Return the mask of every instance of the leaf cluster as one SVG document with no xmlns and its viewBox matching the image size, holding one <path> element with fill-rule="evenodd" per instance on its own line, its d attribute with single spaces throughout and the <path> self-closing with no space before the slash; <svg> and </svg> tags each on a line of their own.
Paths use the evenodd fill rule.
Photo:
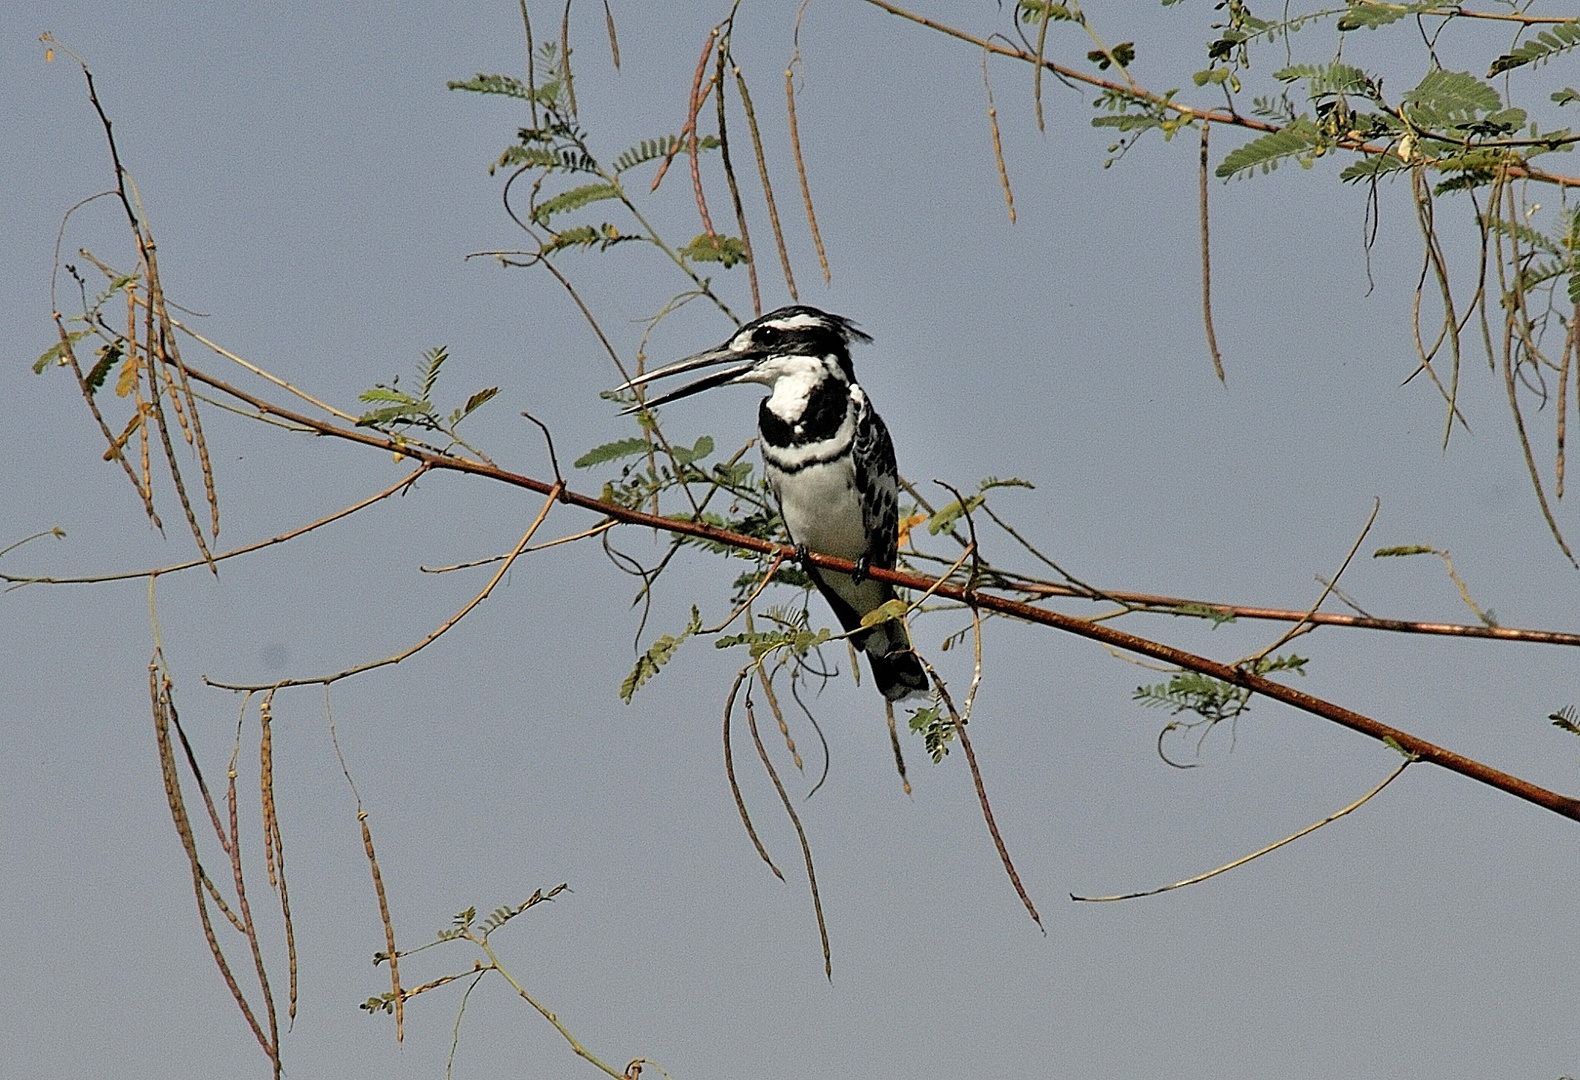
<svg viewBox="0 0 1580 1080">
<path fill-rule="evenodd" d="M 954 720 L 944 710 L 941 704 L 935 704 L 913 711 L 908 722 L 911 731 L 922 736 L 925 751 L 936 765 L 949 753 L 949 745 L 956 737 L 956 726 Z"/>
<path fill-rule="evenodd" d="M 797 621 L 777 620 L 782 623 L 779 629 L 767 631 L 754 631 L 722 636 L 715 641 L 715 647 L 719 649 L 737 648 L 745 645 L 752 659 L 759 660 L 770 653 L 783 650 L 796 657 L 804 657 L 812 650 L 830 641 L 833 634 L 828 628 L 812 631 L 803 618 Z"/>
<path fill-rule="evenodd" d="M 629 704 L 637 690 L 659 672 L 661 668 L 671 660 L 684 642 L 702 629 L 700 610 L 694 605 L 691 610 L 691 616 L 686 625 L 678 635 L 661 635 L 638 659 L 632 670 L 621 683 L 620 692 L 621 699 Z"/>
<path fill-rule="evenodd" d="M 1544 64 L 1561 53 L 1580 47 L 1580 23 L 1555 24 L 1537 33 L 1492 62 L 1488 79 L 1522 66 Z"/>
<path fill-rule="evenodd" d="M 374 406 L 359 417 L 357 426 L 377 429 L 393 436 L 415 430 L 440 433 L 465 446 L 455 430 L 459 423 L 498 394 L 499 387 L 488 387 L 474 392 L 460 405 L 446 413 L 433 403 L 432 396 L 442 370 L 449 357 L 447 347 L 439 346 L 426 351 L 417 371 L 418 390 L 413 393 L 400 388 L 398 375 L 388 384 L 377 384 L 359 395 L 359 400 Z"/>
<path fill-rule="evenodd" d="M 1146 707 L 1167 709 L 1176 716 L 1186 712 L 1194 713 L 1209 725 L 1236 718 L 1249 710 L 1251 693 L 1249 689 L 1194 671 L 1182 671 L 1173 675 L 1166 683 L 1139 686 L 1131 697 Z M 1303 676 L 1308 659 L 1290 654 L 1281 656 L 1259 658 L 1247 668 L 1259 676 L 1281 671 L 1292 671 Z"/>
</svg>

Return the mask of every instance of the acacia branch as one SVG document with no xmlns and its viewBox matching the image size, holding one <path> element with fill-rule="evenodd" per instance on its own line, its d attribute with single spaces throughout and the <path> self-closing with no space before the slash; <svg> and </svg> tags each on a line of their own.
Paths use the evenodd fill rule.
<svg viewBox="0 0 1580 1080">
<path fill-rule="evenodd" d="M 1528 643 L 1580 647 L 1580 633 L 1499 626 L 1402 620 L 1328 612 L 1317 612 L 1212 602 L 1140 592 L 1105 589 L 1097 597 L 1122 603 L 1131 609 L 1163 614 L 1237 618 L 1329 625 L 1400 633 L 1472 638 L 1482 638 Z M 1005 586 L 1021 592 L 1043 595 L 1091 599 L 1094 594 L 1077 588 L 1046 583 L 1020 582 L 1005 575 Z"/>
<path fill-rule="evenodd" d="M 873 567 L 868 572 L 873 579 L 909 589 L 927 590 L 973 607 L 1074 634 L 1131 653 L 1204 674 L 1279 701 L 1392 746 L 1409 755 L 1467 777 L 1576 821 L 1580 821 L 1580 800 L 1554 792 L 1339 705 L 1272 680 L 1244 668 L 1220 662 L 1099 623 L 1035 606 L 1015 599 L 906 572 Z M 249 404 L 259 412 L 296 423 L 314 432 L 417 460 L 430 467 L 481 476 L 538 493 L 616 521 L 643 526 L 769 556 L 795 556 L 794 548 L 694 521 L 659 516 L 568 490 L 560 483 L 552 483 L 487 464 L 420 447 L 374 431 L 345 428 L 283 408 L 190 367 L 188 376 Z M 853 574 L 855 563 L 814 552 L 806 556 L 812 567 Z"/>
<path fill-rule="evenodd" d="M 1205 124 L 1221 124 L 1269 134 L 1285 130 L 1284 126 L 1246 116 L 1232 110 L 1202 109 L 1180 103 L 1168 96 L 1140 88 L 1131 83 L 1105 79 L 1039 56 L 1035 53 L 975 35 L 932 18 L 912 12 L 886 0 L 865 0 L 870 4 L 888 13 L 996 54 L 1026 62 L 1055 73 L 1064 79 L 1115 93 L 1131 100 Z M 1508 176 L 1557 185 L 1561 188 L 1580 187 L 1580 177 L 1553 174 L 1524 165 L 1502 165 Z M 1391 147 L 1354 138 L 1336 140 L 1337 147 L 1370 157 L 1396 153 Z M 1548 145 L 1548 140 L 1498 140 L 1464 145 L 1485 146 Z M 1433 136 L 1449 142 L 1459 141 L 1444 135 Z"/>
</svg>

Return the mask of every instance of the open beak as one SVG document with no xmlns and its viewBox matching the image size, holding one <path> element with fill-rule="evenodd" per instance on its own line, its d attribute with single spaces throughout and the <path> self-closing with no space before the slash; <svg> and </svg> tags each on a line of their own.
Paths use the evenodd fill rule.
<svg viewBox="0 0 1580 1080">
<path fill-rule="evenodd" d="M 616 392 L 630 390 L 669 376 L 736 361 L 745 361 L 707 375 L 683 386 L 623 410 L 622 415 L 627 415 L 693 395 L 708 389 L 729 383 L 751 371 L 759 359 L 749 353 L 734 350 L 725 345 L 696 354 L 642 375 L 617 388 Z"/>
</svg>

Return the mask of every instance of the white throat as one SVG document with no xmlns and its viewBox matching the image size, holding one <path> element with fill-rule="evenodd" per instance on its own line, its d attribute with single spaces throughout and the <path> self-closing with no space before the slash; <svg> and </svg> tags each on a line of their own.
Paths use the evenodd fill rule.
<svg viewBox="0 0 1580 1080">
<path fill-rule="evenodd" d="M 801 355 L 789 355 L 775 358 L 754 371 L 752 380 L 769 386 L 773 389 L 768 401 L 768 409 L 787 423 L 794 423 L 805 412 L 811 392 L 827 377 L 823 358 Z"/>
</svg>

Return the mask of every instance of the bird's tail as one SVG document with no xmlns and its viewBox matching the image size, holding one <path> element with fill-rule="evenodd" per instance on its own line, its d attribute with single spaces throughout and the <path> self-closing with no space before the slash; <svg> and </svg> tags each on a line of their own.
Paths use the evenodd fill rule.
<svg viewBox="0 0 1580 1080">
<path fill-rule="evenodd" d="M 925 693 L 929 687 L 929 680 L 916 654 L 908 648 L 886 655 L 879 655 L 868 648 L 868 657 L 876 686 L 888 701 L 895 701 L 916 693 Z"/>
<path fill-rule="evenodd" d="M 894 597 L 894 591 L 887 585 L 867 579 L 863 584 L 849 583 L 849 579 L 834 578 L 837 587 L 815 570 L 809 570 L 813 580 L 825 597 L 855 647 L 867 653 L 877 687 L 889 701 L 895 701 L 915 693 L 926 693 L 930 684 L 926 672 L 912 648 L 904 623 L 899 620 L 888 620 L 865 629 L 861 628 L 862 613 L 873 610 Z"/>
<path fill-rule="evenodd" d="M 903 622 L 891 620 L 874 626 L 860 641 L 859 646 L 867 653 L 876 686 L 888 701 L 895 701 L 913 694 L 926 692 L 930 685 L 925 669 L 912 649 Z"/>
</svg>

